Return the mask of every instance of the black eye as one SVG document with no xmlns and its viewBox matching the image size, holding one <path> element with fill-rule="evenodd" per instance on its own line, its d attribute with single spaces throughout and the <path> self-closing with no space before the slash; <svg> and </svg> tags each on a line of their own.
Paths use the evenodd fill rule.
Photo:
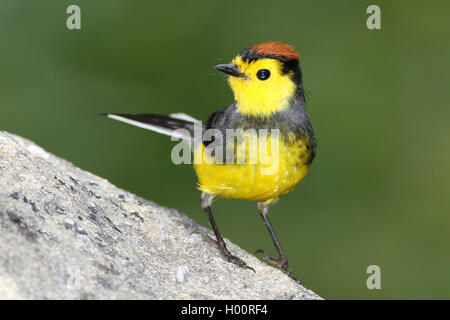
<svg viewBox="0 0 450 320">
<path fill-rule="evenodd" d="M 270 76 L 271 74 L 269 70 L 267 69 L 262 69 L 258 70 L 257 74 L 256 74 L 258 78 L 258 79 L 263 80 L 267 80 Z"/>
</svg>

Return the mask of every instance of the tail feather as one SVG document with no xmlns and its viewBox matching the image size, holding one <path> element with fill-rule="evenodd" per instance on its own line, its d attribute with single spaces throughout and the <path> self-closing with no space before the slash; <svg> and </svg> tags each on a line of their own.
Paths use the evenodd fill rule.
<svg viewBox="0 0 450 320">
<path fill-rule="evenodd" d="M 201 122 L 201 121 L 195 118 L 194 118 L 187 114 L 183 113 L 173 113 L 168 115 L 172 118 L 175 118 L 188 121 L 191 122 Z"/>
<path fill-rule="evenodd" d="M 109 113 L 104 115 L 112 119 L 116 120 L 142 128 L 177 138 L 188 140 L 192 140 L 194 132 L 194 124 L 201 121 L 182 113 L 168 115 L 150 114 L 131 114 Z M 185 129 L 183 130 L 176 130 L 178 129 Z"/>
</svg>

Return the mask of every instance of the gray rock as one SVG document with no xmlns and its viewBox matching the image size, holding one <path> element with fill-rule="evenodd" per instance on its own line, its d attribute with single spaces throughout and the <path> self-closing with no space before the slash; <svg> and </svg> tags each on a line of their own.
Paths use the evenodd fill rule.
<svg viewBox="0 0 450 320">
<path fill-rule="evenodd" d="M 268 265 L 226 240 L 230 250 L 254 268 L 256 273 L 246 269 L 241 269 L 223 260 L 217 250 L 192 231 L 199 230 L 212 234 L 208 230 L 177 210 L 163 207 L 117 188 L 106 180 L 78 168 L 66 161 L 48 153 L 34 143 L 12 134 L 0 131 L 0 299 L 321 299 L 315 293 L 297 284 L 277 269 Z"/>
</svg>

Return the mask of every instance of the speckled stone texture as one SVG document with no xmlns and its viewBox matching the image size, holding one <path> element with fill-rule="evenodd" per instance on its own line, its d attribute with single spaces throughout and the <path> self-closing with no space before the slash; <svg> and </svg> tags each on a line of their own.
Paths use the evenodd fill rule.
<svg viewBox="0 0 450 320">
<path fill-rule="evenodd" d="M 255 257 L 226 240 L 231 252 L 244 260 L 255 269 L 256 273 L 246 269 L 241 269 L 223 260 L 216 248 L 205 242 L 194 230 L 209 231 L 179 211 L 157 205 L 116 187 L 106 180 L 78 168 L 66 161 L 48 153 L 33 143 L 18 136 L 0 131 L 0 299 L 321 299 L 315 293 L 297 284 L 280 271 L 260 261 Z"/>
</svg>

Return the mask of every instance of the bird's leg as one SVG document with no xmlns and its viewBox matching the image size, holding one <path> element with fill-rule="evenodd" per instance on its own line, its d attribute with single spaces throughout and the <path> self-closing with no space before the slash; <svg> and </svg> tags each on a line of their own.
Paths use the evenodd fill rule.
<svg viewBox="0 0 450 320">
<path fill-rule="evenodd" d="M 297 282 L 301 284 L 302 280 L 296 278 L 292 275 L 292 271 L 288 266 L 288 262 L 286 257 L 281 247 L 273 229 L 270 223 L 267 215 L 269 210 L 267 205 L 262 202 L 258 202 L 257 207 L 258 205 L 258 210 L 271 236 L 279 256 L 278 260 L 272 257 L 264 250 L 260 249 L 255 252 L 258 253 L 263 253 L 263 259 L 271 263 L 276 265 L 285 273 L 291 278 Z"/>
<path fill-rule="evenodd" d="M 227 248 L 225 243 L 214 220 L 211 210 L 211 206 L 214 195 L 205 193 L 203 193 L 201 199 L 202 208 L 203 208 L 207 215 L 210 223 L 215 234 L 216 240 L 211 239 L 207 234 L 201 233 L 205 240 L 213 244 L 218 248 L 220 253 L 225 260 L 232 263 L 237 265 L 242 268 L 247 268 L 256 271 L 252 267 L 248 266 L 244 261 L 237 257 L 232 255 Z"/>
</svg>

